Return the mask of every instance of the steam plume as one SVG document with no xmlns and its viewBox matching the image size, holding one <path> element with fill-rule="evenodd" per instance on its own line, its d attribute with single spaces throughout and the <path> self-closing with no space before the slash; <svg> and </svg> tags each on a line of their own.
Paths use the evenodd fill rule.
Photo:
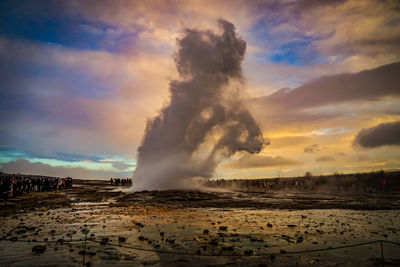
<svg viewBox="0 0 400 267">
<path fill-rule="evenodd" d="M 241 100 L 239 89 L 243 82 L 241 63 L 244 57 L 246 46 L 246 42 L 237 36 L 234 25 L 227 21 L 221 19 L 219 23 L 223 31 L 221 36 L 209 31 L 186 29 L 183 38 L 178 40 L 179 51 L 176 55 L 175 61 L 181 80 L 170 81 L 170 90 L 171 96 L 170 103 L 162 109 L 159 115 L 148 121 L 144 137 L 141 145 L 138 149 L 138 158 L 137 167 L 134 173 L 134 189 L 160 189 L 181 187 L 192 178 L 198 177 L 209 178 L 213 175 L 215 169 L 222 159 L 230 156 L 239 151 L 246 151 L 253 154 L 260 152 L 265 142 L 260 128 Z"/>
</svg>

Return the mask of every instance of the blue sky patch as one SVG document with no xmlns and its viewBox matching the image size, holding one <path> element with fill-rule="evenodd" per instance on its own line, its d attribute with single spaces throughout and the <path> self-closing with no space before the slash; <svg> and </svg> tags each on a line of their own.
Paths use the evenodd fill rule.
<svg viewBox="0 0 400 267">
<path fill-rule="evenodd" d="M 64 46 L 80 49 L 95 50 L 105 50 L 111 52 L 115 52 L 118 47 L 115 44 L 127 38 L 136 37 L 136 33 L 127 33 L 119 32 L 116 26 L 97 23 L 91 23 L 78 16 L 73 16 L 66 14 L 60 10 L 57 10 L 51 2 L 48 2 L 48 7 L 43 10 L 37 7 L 38 5 L 33 1 L 22 2 L 10 1 L 4 1 L 0 6 L 0 34 L 10 38 L 25 39 L 45 43 L 58 44 Z M 32 12 L 32 9 L 37 9 L 37 12 Z M 42 2 L 41 5 L 46 5 L 46 2 Z"/>
</svg>

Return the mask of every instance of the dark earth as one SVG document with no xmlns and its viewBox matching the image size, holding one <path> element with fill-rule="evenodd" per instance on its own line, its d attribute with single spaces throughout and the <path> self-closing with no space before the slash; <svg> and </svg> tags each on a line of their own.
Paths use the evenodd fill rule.
<svg viewBox="0 0 400 267">
<path fill-rule="evenodd" d="M 250 193 L 217 189 L 149 191 L 127 193 L 122 189 L 100 184 L 83 184 L 58 192 L 45 192 L 24 194 L 13 199 L 2 200 L 0 211 L 2 222 L 0 229 L 0 266 L 80 266 L 84 265 L 97 266 L 226 266 L 373 266 L 381 264 L 381 251 L 380 242 L 342 249 L 293 254 L 291 252 L 330 248 L 378 240 L 400 242 L 400 196 L 395 193 L 376 193 L 372 194 L 328 192 L 302 192 L 286 190 Z M 384 260 L 387 267 L 400 265 L 399 245 L 384 243 Z M 86 247 L 84 229 L 88 229 Z"/>
</svg>

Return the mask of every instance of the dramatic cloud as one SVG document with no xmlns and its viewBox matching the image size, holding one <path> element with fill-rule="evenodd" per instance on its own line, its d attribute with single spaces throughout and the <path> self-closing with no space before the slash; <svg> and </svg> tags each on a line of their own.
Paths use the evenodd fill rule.
<svg viewBox="0 0 400 267">
<path fill-rule="evenodd" d="M 346 134 L 345 131 L 351 132 L 353 128 L 363 127 L 363 121 L 376 117 L 382 117 L 388 114 L 395 117 L 400 96 L 397 84 L 400 84 L 400 63 L 395 63 L 360 72 L 325 76 L 293 89 L 281 89 L 267 96 L 248 99 L 248 105 L 257 120 L 261 122 L 263 128 L 272 132 L 264 132 L 270 136 L 274 133 L 270 130 L 289 133 L 296 135 L 303 134 L 317 130 L 322 129 L 336 128 L 344 131 L 335 134 Z"/>
<path fill-rule="evenodd" d="M 294 89 L 283 88 L 268 96 L 254 99 L 252 102 L 256 104 L 268 106 L 272 105 L 286 109 L 292 109 L 307 108 L 337 104 L 354 101 L 368 101 L 380 99 L 387 96 L 393 96 L 400 97 L 400 91 L 398 86 L 400 83 L 400 62 L 391 64 L 353 74 L 342 74 L 322 77 L 314 81 L 305 84 Z"/>
<path fill-rule="evenodd" d="M 323 157 L 319 157 L 315 160 L 318 162 L 326 162 L 335 161 L 335 158 L 331 156 L 321 156 Z"/>
<path fill-rule="evenodd" d="M 139 143 L 145 124 L 145 117 L 154 116 L 156 105 L 161 105 L 168 94 L 166 77 L 175 72 L 171 58 L 142 54 L 137 56 L 95 51 L 77 50 L 51 44 L 43 45 L 33 42 L 6 39 L 0 36 L 0 71 L 0 77 L 5 81 L 0 92 L 0 97 L 3 101 L 0 108 L 2 141 L 7 144 L 29 154 L 42 152 L 46 156 L 59 151 L 72 154 L 104 155 L 117 153 L 130 156 Z M 31 74 L 31 70 L 35 72 L 35 76 Z M 154 99 L 157 94 L 160 98 Z"/>
<path fill-rule="evenodd" d="M 309 169 L 315 174 L 322 169 L 313 170 L 316 156 L 310 153 L 303 153 L 303 147 L 317 143 L 328 153 L 346 152 L 350 161 L 348 165 L 360 171 L 372 161 L 398 157 L 399 145 L 382 148 L 388 153 L 371 156 L 365 164 L 357 161 L 351 146 L 355 132 L 371 125 L 400 120 L 398 84 L 400 79 L 394 74 L 399 72 L 400 44 L 399 1 L 395 0 L 302 0 L 244 1 L 240 0 L 142 1 L 77 0 L 65 1 L 6 1 L 0 1 L 0 56 L 0 77 L 2 81 L 0 93 L 0 145 L 12 147 L 14 151 L 3 151 L 0 156 L 0 162 L 11 161 L 23 155 L 30 160 L 69 165 L 72 161 L 85 167 L 90 160 L 107 159 L 126 159 L 125 164 L 135 165 L 131 159 L 141 142 L 148 118 L 154 118 L 169 101 L 170 91 L 168 85 L 170 81 L 188 82 L 191 78 L 179 76 L 172 55 L 184 29 L 205 29 L 220 34 L 220 29 L 216 21 L 222 17 L 234 24 L 237 32 L 246 42 L 246 57 L 241 64 L 246 83 L 241 85 L 238 78 L 230 79 L 226 93 L 235 95 L 233 88 L 246 88 L 244 99 L 250 112 L 261 125 L 265 136 L 272 137 L 269 150 L 286 158 L 301 158 L 305 165 L 291 169 L 286 175 L 302 174 Z M 277 170 L 272 169 L 229 170 L 224 173 L 232 177 L 260 177 L 277 174 Z M 204 159 L 222 133 L 216 129 L 204 141 L 194 154 L 192 159 Z M 318 133 L 334 128 L 347 130 L 324 135 Z M 113 168 L 131 170 L 135 167 L 116 163 Z M 113 170 L 112 162 L 96 165 L 101 169 L 104 165 Z M 322 171 L 335 170 L 336 163 Z"/>
<path fill-rule="evenodd" d="M 292 166 L 304 164 L 300 161 L 284 158 L 280 156 L 273 157 L 268 156 L 245 154 L 239 158 L 231 161 L 231 162 L 223 165 L 224 168 L 237 169 L 260 168 L 258 169 L 275 167 Z"/>
<path fill-rule="evenodd" d="M 232 155 L 239 151 L 246 151 L 250 153 L 259 153 L 265 142 L 260 128 L 242 102 L 239 92 L 243 80 L 241 65 L 245 53 L 246 43 L 236 35 L 234 25 L 224 20 L 219 20 L 223 32 L 221 36 L 210 31 L 186 30 L 182 39 L 178 40 L 179 50 L 176 56 L 176 64 L 182 79 L 181 81 L 172 81 L 170 85 L 171 99 L 158 116 L 148 122 L 143 142 L 138 149 L 138 164 L 134 173 L 134 183 L 136 189 L 154 189 L 176 187 L 182 186 L 185 180 L 196 177 L 210 178 L 221 159 Z"/>
<path fill-rule="evenodd" d="M 383 123 L 371 128 L 363 129 L 359 132 L 357 136 L 355 137 L 354 144 L 365 148 L 374 148 L 387 145 L 400 145 L 400 121 L 389 123 Z"/>
</svg>

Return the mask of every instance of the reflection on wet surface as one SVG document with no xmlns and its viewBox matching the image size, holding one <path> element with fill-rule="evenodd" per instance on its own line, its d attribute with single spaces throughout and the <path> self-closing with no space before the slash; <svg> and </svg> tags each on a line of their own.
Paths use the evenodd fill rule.
<svg viewBox="0 0 400 267">
<path fill-rule="evenodd" d="M 85 197 L 85 188 L 81 188 L 80 194 L 72 190 L 65 193 L 74 205 L 67 205 L 63 207 L 16 212 L 3 217 L 0 233 L 3 238 L 19 241 L 1 241 L 0 246 L 0 266 L 24 266 L 28 265 L 53 266 L 75 266 L 82 265 L 83 257 L 91 266 L 126 265 L 182 266 L 231 265 L 258 266 L 262 264 L 273 266 L 302 265 L 374 265 L 380 263 L 381 248 L 379 243 L 343 249 L 309 253 L 288 255 L 287 252 L 320 248 L 327 248 L 382 239 L 400 242 L 400 213 L 398 209 L 374 210 L 352 209 L 361 197 L 342 196 L 338 201 L 334 196 L 303 195 L 299 194 L 252 195 L 235 193 L 204 193 L 192 191 L 182 193 L 160 192 L 137 193 L 129 196 L 99 188 L 95 196 Z M 386 265 L 400 265 L 399 246 L 384 243 L 384 250 Z M 273 205 L 269 208 L 264 208 L 266 204 L 250 206 L 254 203 L 279 203 L 277 202 L 292 203 L 292 209 L 284 208 L 278 209 Z M 319 200 L 322 206 L 309 209 L 301 204 L 311 199 Z M 329 208 L 329 201 L 344 203 L 343 199 L 347 199 L 349 205 L 345 208 Z M 89 230 L 85 256 L 83 228 Z M 38 245 L 45 245 L 45 251 L 33 252 L 32 248 Z M 185 252 L 192 255 L 161 253 L 156 251 Z M 275 256 L 257 256 L 257 254 L 279 253 Z M 127 247 L 138 247 L 155 251 L 135 250 Z M 243 203 L 234 207 L 235 201 Z M 90 194 L 94 194 L 92 188 L 89 188 Z M 212 198 L 216 204 L 212 205 Z M 388 207 L 398 200 L 394 200 Z"/>
</svg>

